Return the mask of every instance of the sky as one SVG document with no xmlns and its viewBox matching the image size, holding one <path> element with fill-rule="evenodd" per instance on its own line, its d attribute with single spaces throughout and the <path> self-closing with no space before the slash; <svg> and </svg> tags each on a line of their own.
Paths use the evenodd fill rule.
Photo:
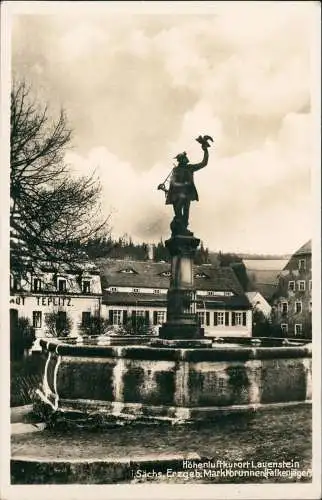
<svg viewBox="0 0 322 500">
<path fill-rule="evenodd" d="M 311 173 L 314 169 L 311 89 L 312 79 L 312 2 L 223 2 L 194 13 L 187 9 L 158 13 L 151 7 L 149 12 L 135 9 L 136 2 L 132 2 L 133 13 L 108 10 L 106 1 L 104 7 L 101 13 L 98 5 L 85 13 L 74 4 L 69 12 L 59 7 L 47 14 L 14 15 L 12 27 L 12 71 L 15 78 L 27 80 L 39 100 L 47 103 L 54 116 L 61 106 L 65 108 L 73 134 L 72 147 L 64 156 L 74 175 L 95 173 L 102 185 L 102 206 L 105 214 L 110 216 L 112 235 L 116 237 L 128 234 L 136 241 L 155 242 L 170 236 L 169 224 L 173 215 L 172 207 L 165 205 L 164 193 L 156 189 L 173 167 L 178 153 L 186 150 L 191 162 L 200 162 L 202 151 L 195 138 L 201 134 L 210 134 L 214 139 L 207 167 L 194 174 L 200 201 L 191 204 L 190 228 L 210 250 L 262 253 L 292 253 L 312 237 L 314 226 L 312 215 Z"/>
</svg>

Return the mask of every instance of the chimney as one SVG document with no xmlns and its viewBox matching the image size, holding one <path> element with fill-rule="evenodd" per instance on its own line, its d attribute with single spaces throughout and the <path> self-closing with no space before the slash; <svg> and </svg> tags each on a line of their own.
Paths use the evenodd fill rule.
<svg viewBox="0 0 322 500">
<path fill-rule="evenodd" d="M 154 259 L 154 245 L 152 244 L 148 244 L 147 247 L 147 256 L 149 261 L 153 261 Z"/>
</svg>

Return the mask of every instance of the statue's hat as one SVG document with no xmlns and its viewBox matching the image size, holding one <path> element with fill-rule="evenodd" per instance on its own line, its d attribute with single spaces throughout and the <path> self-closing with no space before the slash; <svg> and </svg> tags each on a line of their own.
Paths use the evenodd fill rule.
<svg viewBox="0 0 322 500">
<path fill-rule="evenodd" d="M 177 160 L 180 161 L 182 159 L 187 157 L 187 153 L 185 152 L 179 154 L 175 157 L 173 158 Z"/>
</svg>

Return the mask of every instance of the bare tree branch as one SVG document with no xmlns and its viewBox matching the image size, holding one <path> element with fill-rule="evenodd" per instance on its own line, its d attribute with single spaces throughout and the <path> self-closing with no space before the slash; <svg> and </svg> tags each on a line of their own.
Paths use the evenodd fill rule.
<svg viewBox="0 0 322 500">
<path fill-rule="evenodd" d="M 46 106 L 40 107 L 36 101 L 32 99 L 30 88 L 23 82 L 14 83 L 11 94 L 11 171 L 10 185 L 11 205 L 10 215 L 11 231 L 11 267 L 15 269 L 21 268 L 27 261 L 34 264 L 41 261 L 60 262 L 72 262 L 85 256 L 83 250 L 90 240 L 108 235 L 107 218 L 102 218 L 99 203 L 101 187 L 93 176 L 76 179 L 72 178 L 67 166 L 64 162 L 64 155 L 71 139 L 71 131 L 68 127 L 65 113 L 63 109 L 56 121 L 51 120 Z"/>
</svg>

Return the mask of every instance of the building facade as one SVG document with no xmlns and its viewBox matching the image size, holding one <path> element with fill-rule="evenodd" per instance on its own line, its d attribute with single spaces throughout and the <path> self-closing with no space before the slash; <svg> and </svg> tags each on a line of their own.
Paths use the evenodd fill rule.
<svg viewBox="0 0 322 500">
<path fill-rule="evenodd" d="M 144 318 L 146 322 L 157 333 L 159 327 L 166 321 L 167 303 L 167 291 L 169 286 L 171 271 L 170 264 L 166 263 L 147 261 L 143 262 L 124 260 L 101 259 L 97 265 L 100 269 L 102 289 L 102 316 L 108 319 L 114 325 L 124 325 L 131 317 L 134 325 L 138 317 Z M 231 268 L 221 268 L 205 264 L 194 267 L 194 277 L 197 294 L 197 301 L 196 308 L 200 323 L 205 329 L 205 336 L 251 336 L 252 328 L 252 314 L 251 305 L 234 273 Z"/>
<path fill-rule="evenodd" d="M 70 325 L 70 335 L 79 335 L 80 327 L 88 322 L 90 315 L 100 314 L 101 304 L 101 288 L 99 271 L 92 263 L 80 266 L 59 265 L 59 268 L 51 266 L 43 266 L 36 272 L 31 269 L 26 272 L 23 278 L 12 271 L 10 277 L 10 317 L 28 318 L 35 330 L 36 339 L 50 335 L 48 321 L 50 313 L 57 313 L 57 317 L 62 325 L 69 319 Z"/>
<path fill-rule="evenodd" d="M 272 320 L 275 324 L 279 325 L 284 335 L 290 337 L 312 338 L 312 267 L 311 240 L 295 252 L 281 273 L 279 280 L 278 289 L 273 299 Z"/>
</svg>

